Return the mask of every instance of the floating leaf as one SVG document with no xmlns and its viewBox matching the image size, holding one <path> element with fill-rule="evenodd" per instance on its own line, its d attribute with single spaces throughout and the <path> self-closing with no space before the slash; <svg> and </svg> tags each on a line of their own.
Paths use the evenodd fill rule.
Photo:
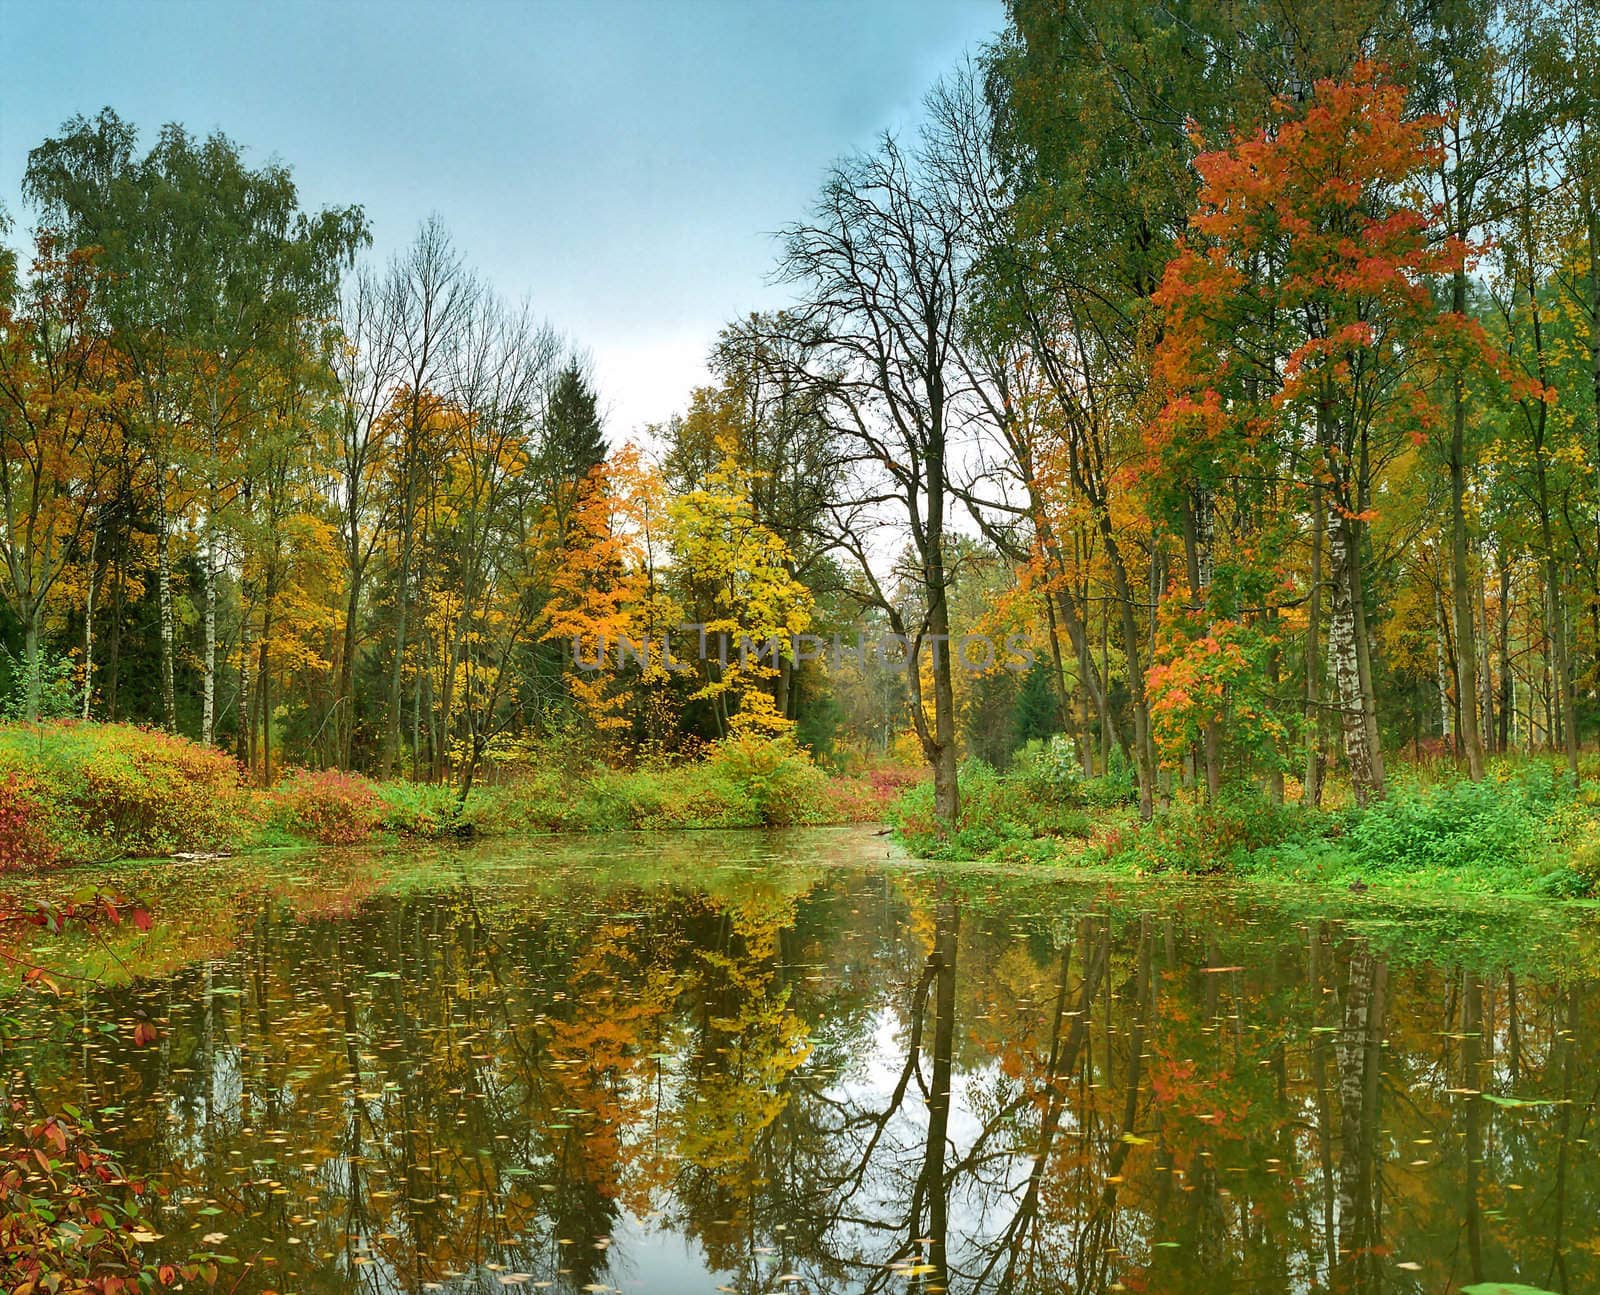
<svg viewBox="0 0 1600 1295">
<path fill-rule="evenodd" d="M 1545 1289 L 1517 1283 L 1491 1282 L 1482 1282 L 1461 1288 L 1461 1295 L 1557 1295 Z"/>
<path fill-rule="evenodd" d="M 1512 1108 L 1527 1108 L 1553 1106 L 1565 1104 L 1563 1100 L 1553 1099 L 1527 1099 L 1510 1096 L 1502 1096 L 1485 1092 L 1480 1095 L 1486 1100 L 1501 1107 Z"/>
</svg>

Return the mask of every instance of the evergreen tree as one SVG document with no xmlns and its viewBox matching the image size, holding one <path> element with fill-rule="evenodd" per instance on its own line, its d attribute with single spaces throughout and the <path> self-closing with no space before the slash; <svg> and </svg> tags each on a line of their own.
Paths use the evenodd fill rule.
<svg viewBox="0 0 1600 1295">
<path fill-rule="evenodd" d="M 604 437 L 596 392 L 575 359 L 563 367 L 554 380 L 549 399 L 545 451 L 545 471 L 553 481 L 581 481 L 608 456 L 608 447 Z"/>
</svg>

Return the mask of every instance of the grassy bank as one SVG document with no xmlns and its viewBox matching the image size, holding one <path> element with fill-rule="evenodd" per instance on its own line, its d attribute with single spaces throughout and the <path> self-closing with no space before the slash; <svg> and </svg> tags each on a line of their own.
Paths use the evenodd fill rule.
<svg viewBox="0 0 1600 1295">
<path fill-rule="evenodd" d="M 1060 746 L 1028 752 L 1008 775 L 974 764 L 962 769 L 962 816 L 956 831 L 941 840 L 933 829 L 931 788 L 908 791 L 890 812 L 900 837 L 913 852 L 928 858 L 1051 863 L 1141 875 L 1169 873 L 1222 874 L 1359 889 L 1436 890 L 1574 898 L 1600 897 L 1600 782 L 1586 777 L 1576 786 L 1558 765 L 1538 760 L 1500 762 L 1476 785 L 1450 769 L 1400 767 L 1387 798 L 1365 809 L 1345 806 L 1316 810 L 1274 801 L 1255 787 L 1230 789 L 1209 805 L 1193 793 L 1180 793 L 1147 824 L 1138 821 L 1130 778 L 1081 779 Z"/>
<path fill-rule="evenodd" d="M 450 786 L 375 780 L 339 771 L 293 771 L 268 790 L 248 786 L 231 756 L 167 734 L 125 726 L 65 722 L 40 726 L 0 725 L 0 871 L 187 853 L 236 852 L 262 847 L 631 830 L 675 830 L 892 822 L 910 852 L 928 859 L 1102 869 L 1131 876 L 1227 874 L 1324 886 L 1588 898 L 1600 895 L 1600 779 L 1577 784 L 1542 760 L 1502 763 L 1477 785 L 1446 769 L 1401 768 L 1387 799 L 1364 810 L 1346 806 L 1314 811 L 1238 787 L 1208 805 L 1191 794 L 1179 795 L 1147 824 L 1138 822 L 1130 771 L 1085 780 L 1064 743 L 1033 747 L 1004 775 L 976 762 L 962 768 L 962 815 L 954 833 L 938 833 L 931 786 L 913 771 L 889 767 L 848 775 L 825 771 L 789 742 L 745 739 L 717 744 L 701 761 L 616 769 L 582 760 L 552 759 L 501 774 L 460 802 Z"/>
<path fill-rule="evenodd" d="M 463 804 L 449 786 L 398 781 L 381 782 L 341 771 L 291 771 L 269 790 L 248 786 L 233 758 L 179 737 L 124 725 L 63 722 L 40 725 L 0 725 L 0 871 L 112 860 L 307 844 L 344 845 L 378 840 L 642 829 L 693 829 L 882 822 L 891 801 L 917 779 L 909 770 L 887 769 L 847 775 L 826 772 L 790 742 L 734 739 L 713 747 L 703 761 L 617 770 L 595 763 L 553 760 L 475 789 Z"/>
</svg>

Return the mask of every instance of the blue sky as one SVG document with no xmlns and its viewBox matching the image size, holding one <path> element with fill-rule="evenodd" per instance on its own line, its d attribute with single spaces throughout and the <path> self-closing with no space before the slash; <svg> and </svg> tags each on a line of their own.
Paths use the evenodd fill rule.
<svg viewBox="0 0 1600 1295">
<path fill-rule="evenodd" d="M 170 119 L 202 132 L 220 127 L 254 153 L 291 164 L 306 205 L 359 202 L 368 210 L 379 258 L 406 242 L 429 212 L 440 213 L 467 258 L 509 298 L 523 298 L 592 352 L 613 438 L 681 408 L 716 330 L 727 318 L 784 301 L 784 290 L 769 284 L 774 230 L 805 212 L 828 162 L 887 129 L 913 128 L 930 83 L 993 35 L 1004 21 L 1001 0 L 465 0 L 432 3 L 278 0 L 232 3 L 173 0 L 0 0 L 0 27 L 10 54 L 0 85 L 0 200 L 22 224 L 18 187 L 27 151 L 71 115 L 109 105 L 148 133 Z"/>
</svg>

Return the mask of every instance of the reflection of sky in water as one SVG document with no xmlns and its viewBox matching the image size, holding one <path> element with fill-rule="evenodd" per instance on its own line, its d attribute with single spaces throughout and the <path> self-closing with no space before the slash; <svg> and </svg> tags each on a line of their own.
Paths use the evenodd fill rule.
<svg viewBox="0 0 1600 1295">
<path fill-rule="evenodd" d="M 1421 1295 L 1491 1278 L 1570 1292 L 1600 1289 L 1600 1169 L 1590 1143 L 1597 1083 L 1594 919 L 1578 910 L 1388 910 L 1378 900 L 1311 903 L 1192 886 L 1110 898 L 1102 883 L 874 869 L 885 843 L 850 832 L 645 838 L 421 855 L 348 855 L 121 878 L 151 901 L 159 923 L 148 944 L 116 935 L 126 964 L 53 1027 L 41 1012 L 23 1045 L 28 1073 L 45 1092 L 101 1110 L 105 1137 L 133 1169 L 174 1189 L 164 1229 L 174 1243 L 222 1231 L 221 1249 L 258 1261 L 241 1290 L 394 1292 L 604 1288 L 635 1292 L 919 1290 L 1236 1292 L 1341 1290 Z M 929 1145 L 933 1070 L 942 1057 L 952 1070 L 943 1155 Z M 123 1025 L 146 1014 L 162 1025 L 159 1045 L 133 1051 Z M 248 894 L 219 911 L 215 895 Z"/>
</svg>

